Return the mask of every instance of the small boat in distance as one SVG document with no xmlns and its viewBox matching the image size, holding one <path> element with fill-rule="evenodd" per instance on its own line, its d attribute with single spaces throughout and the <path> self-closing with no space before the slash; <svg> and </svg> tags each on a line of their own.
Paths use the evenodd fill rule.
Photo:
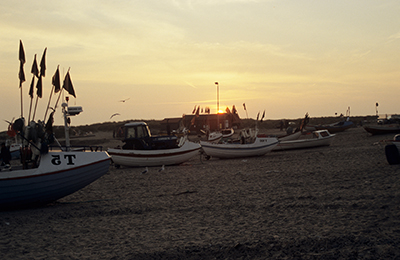
<svg viewBox="0 0 400 260">
<path fill-rule="evenodd" d="M 304 128 L 309 131 L 320 130 L 328 130 L 330 134 L 331 133 L 334 134 L 332 133 L 342 132 L 354 126 L 354 122 L 350 121 L 346 120 L 348 121 L 342 121 L 331 124 L 323 125 L 309 125 Z"/>
<path fill-rule="evenodd" d="M 384 124 L 380 125 L 368 125 L 364 126 L 364 129 L 369 133 L 373 135 L 387 134 L 396 133 L 400 133 L 400 124 Z"/>
<path fill-rule="evenodd" d="M 233 136 L 234 135 L 234 131 L 233 128 L 228 128 L 230 129 L 223 129 L 219 131 L 215 131 L 210 133 L 207 138 L 207 141 L 212 142 L 218 141 L 222 138 L 228 138 Z"/>
<path fill-rule="evenodd" d="M 187 133 L 179 139 L 176 135 L 167 136 L 152 136 L 150 130 L 145 122 L 132 122 L 124 125 L 123 132 L 124 139 L 122 140 L 125 144 L 121 147 L 107 149 L 116 167 L 122 166 L 133 167 L 146 167 L 151 166 L 174 165 L 180 164 L 190 159 L 197 154 L 199 154 L 201 147 L 198 143 L 190 142 L 187 138 Z"/>
</svg>

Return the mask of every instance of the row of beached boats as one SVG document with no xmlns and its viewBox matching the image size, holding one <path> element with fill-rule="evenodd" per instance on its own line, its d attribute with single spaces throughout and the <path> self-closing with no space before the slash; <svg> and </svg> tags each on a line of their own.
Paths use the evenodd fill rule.
<svg viewBox="0 0 400 260">
<path fill-rule="evenodd" d="M 241 134 L 240 139 L 236 140 L 221 137 L 220 140 L 193 142 L 188 140 L 187 133 L 183 137 L 171 136 L 152 136 L 146 122 L 133 122 L 125 125 L 124 130 L 123 146 L 102 151 L 96 147 L 71 147 L 66 139 L 66 146 L 52 147 L 50 151 L 42 152 L 50 147 L 45 147 L 45 142 L 41 142 L 41 147 L 36 147 L 35 143 L 30 144 L 29 149 L 23 148 L 21 152 L 21 165 L 8 169 L 3 168 L 0 174 L 0 209 L 24 206 L 31 206 L 45 204 L 66 196 L 86 186 L 107 173 L 111 162 L 116 166 L 137 167 L 176 165 L 187 161 L 193 157 L 202 153 L 207 157 L 222 158 L 237 158 L 264 155 L 269 152 L 274 151 L 305 148 L 329 145 L 335 137 L 326 130 L 316 130 L 306 138 L 300 138 L 302 132 L 296 132 L 284 137 L 281 141 L 279 137 L 262 135 L 256 132 L 246 131 Z M 64 117 L 68 117 L 68 108 L 66 104 L 63 109 Z M 29 132 L 28 127 L 23 132 Z"/>
<path fill-rule="evenodd" d="M 232 133 L 226 136 L 221 135 L 217 141 L 214 137 L 215 133 L 209 134 L 214 138 L 208 138 L 208 140 L 201 140 L 197 143 L 188 140 L 186 134 L 179 139 L 175 136 L 152 136 L 146 122 L 134 122 L 125 124 L 123 131 L 124 135 L 123 139 L 124 145 L 107 150 L 108 154 L 112 157 L 112 160 L 117 167 L 122 166 L 135 167 L 156 166 L 180 164 L 188 160 L 201 151 L 208 158 L 222 158 L 226 159 L 235 158 L 239 158 L 264 155 L 269 152 L 282 150 L 306 148 L 330 145 L 335 135 L 330 134 L 328 130 L 318 130 L 304 134 L 300 131 L 295 132 L 281 137 L 258 134 L 257 129 L 253 130 L 250 129 L 241 131 L 238 137 L 234 138 Z"/>
<path fill-rule="evenodd" d="M 330 128 L 319 129 L 315 125 L 311 132 L 303 133 L 303 127 L 298 131 L 282 137 L 261 135 L 256 128 L 252 131 L 241 131 L 239 138 L 233 139 L 234 130 L 211 134 L 207 141 L 201 141 L 197 143 L 189 141 L 186 133 L 180 139 L 176 136 L 152 136 L 146 123 L 142 122 L 129 123 L 125 125 L 124 132 L 123 145 L 103 151 L 102 147 L 74 147 L 70 145 L 69 134 L 70 116 L 78 115 L 82 111 L 82 107 L 72 107 L 68 105 L 68 96 L 65 101 L 61 106 L 64 120 L 65 138 L 65 145 L 61 145 L 53 133 L 53 117 L 55 110 L 48 106 L 48 110 L 53 109 L 46 122 L 46 113 L 43 121 L 26 120 L 22 115 L 22 103 L 21 107 L 21 117 L 14 122 L 10 122 L 9 134 L 17 137 L 22 141 L 15 147 L 19 148 L 19 164 L 8 165 L 0 167 L 0 210 L 18 207 L 41 205 L 57 200 L 81 189 L 107 173 L 112 162 L 115 166 L 140 167 L 172 165 L 180 164 L 187 161 L 201 152 L 208 158 L 237 158 L 253 156 L 261 156 L 272 151 L 306 148 L 330 145 L 335 135 L 330 133 L 350 128 L 351 124 L 347 122 L 329 126 Z M 49 105 L 54 89 L 54 94 L 59 92 L 57 101 L 53 107 L 57 109 L 57 104 L 64 89 L 75 98 L 75 94 L 68 70 L 61 89 L 58 67 L 52 79 L 53 89 L 50 96 Z M 32 102 L 34 80 L 38 77 L 37 90 L 37 95 L 41 97 L 42 77 L 46 68 L 44 59 L 46 52 L 46 48 L 40 63 L 41 68 L 39 73 L 36 63 L 36 55 L 31 71 L 33 75 L 29 93 Z M 22 84 L 25 80 L 23 69 L 25 58 L 22 42 L 20 42 L 19 58 L 20 62 L 20 69 L 19 76 L 22 101 Z M 54 147 L 50 147 L 54 143 L 58 144 Z"/>
</svg>

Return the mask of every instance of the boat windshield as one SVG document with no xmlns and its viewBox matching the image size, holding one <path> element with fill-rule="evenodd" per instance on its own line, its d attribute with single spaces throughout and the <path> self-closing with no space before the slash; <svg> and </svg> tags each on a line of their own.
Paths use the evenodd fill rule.
<svg viewBox="0 0 400 260">
<path fill-rule="evenodd" d="M 320 132 L 320 135 L 323 137 L 329 136 L 329 133 L 325 131 L 324 132 Z"/>
<path fill-rule="evenodd" d="M 127 133 L 126 138 L 144 138 L 149 136 L 149 131 L 147 126 L 135 126 L 133 127 L 128 127 L 127 129 Z"/>
<path fill-rule="evenodd" d="M 131 127 L 127 129 L 127 138 L 135 138 L 136 136 L 136 129 L 135 127 Z"/>
<path fill-rule="evenodd" d="M 137 138 L 143 138 L 147 136 L 147 134 L 145 130 L 145 127 L 141 126 L 142 127 L 138 127 L 137 132 Z"/>
</svg>

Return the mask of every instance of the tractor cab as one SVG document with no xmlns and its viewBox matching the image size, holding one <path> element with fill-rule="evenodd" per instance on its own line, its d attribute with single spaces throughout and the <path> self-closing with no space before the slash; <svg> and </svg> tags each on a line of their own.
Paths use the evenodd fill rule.
<svg viewBox="0 0 400 260">
<path fill-rule="evenodd" d="M 132 122 L 124 125 L 124 137 L 122 141 L 125 143 L 122 148 L 124 149 L 143 150 L 169 149 L 178 147 L 177 140 L 177 136 L 151 136 L 150 130 L 148 126 L 145 122 Z"/>
</svg>

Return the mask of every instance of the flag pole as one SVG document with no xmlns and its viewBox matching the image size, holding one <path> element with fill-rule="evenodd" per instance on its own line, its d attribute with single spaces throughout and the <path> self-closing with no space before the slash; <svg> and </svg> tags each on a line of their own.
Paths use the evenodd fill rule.
<svg viewBox="0 0 400 260">
<path fill-rule="evenodd" d="M 44 121 L 43 119 L 44 123 L 46 120 L 48 110 L 50 106 L 50 102 L 52 98 L 52 95 L 54 90 L 54 86 L 52 86 L 52 88 L 49 99 L 46 109 L 44 117 Z"/>
<path fill-rule="evenodd" d="M 51 98 L 52 100 L 53 90 L 54 92 L 56 91 L 55 87 L 56 88 L 55 84 L 59 85 L 58 86 L 58 88 L 60 88 L 59 70 L 59 64 L 57 68 L 57 69 L 53 77 L 52 78 L 52 90 L 51 90 L 49 99 L 48 104 L 46 109 L 44 118 L 44 122 L 46 121 L 47 113 L 50 106 Z M 61 89 L 58 89 L 57 93 L 58 91 Z"/>
<path fill-rule="evenodd" d="M 32 110 L 33 94 L 32 95 L 30 100 L 30 104 L 29 113 L 28 122 L 30 122 L 30 119 Z M 33 92 L 34 80 L 35 76 L 34 74 L 32 80 L 30 88 L 31 90 L 31 87 Z"/>
<path fill-rule="evenodd" d="M 22 86 L 20 86 L 20 91 L 21 105 L 21 118 L 23 118 L 23 99 Z"/>
<path fill-rule="evenodd" d="M 35 104 L 34 113 L 33 114 L 32 121 L 34 121 L 37 107 L 38 102 L 38 98 L 40 97 L 37 96 Z"/>
</svg>

